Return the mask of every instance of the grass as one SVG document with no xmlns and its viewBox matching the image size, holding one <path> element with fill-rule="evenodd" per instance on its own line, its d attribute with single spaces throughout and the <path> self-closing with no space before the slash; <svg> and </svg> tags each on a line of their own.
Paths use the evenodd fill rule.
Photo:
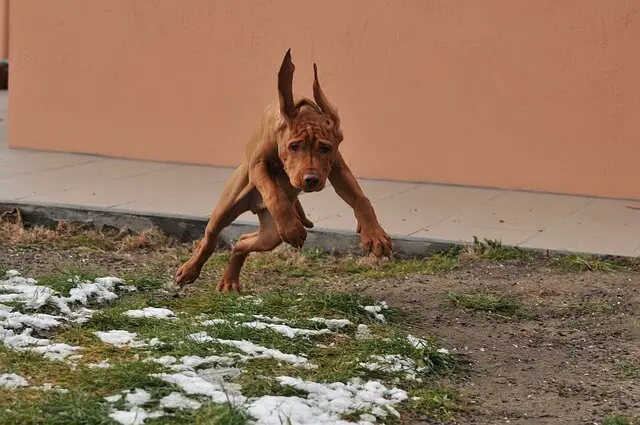
<svg viewBox="0 0 640 425">
<path fill-rule="evenodd" d="M 423 415 L 445 420 L 452 420 L 454 417 L 454 413 L 460 410 L 459 398 L 459 394 L 456 390 L 448 388 L 421 388 L 409 392 L 409 397 L 413 399 L 412 404 L 415 412 Z"/>
<path fill-rule="evenodd" d="M 602 425 L 634 425 L 635 423 L 629 418 L 625 416 L 608 416 L 603 419 Z"/>
<path fill-rule="evenodd" d="M 627 271 L 631 270 L 631 265 L 627 261 L 620 259 L 611 260 L 595 256 L 571 255 L 567 256 L 563 256 L 555 260 L 553 264 L 555 267 L 563 271 L 572 272 L 586 272 L 590 271 L 607 272 L 614 272 Z"/>
<path fill-rule="evenodd" d="M 355 377 L 379 380 L 405 388 L 412 398 L 400 409 L 446 421 L 454 417 L 461 403 L 458 392 L 442 385 L 462 372 L 460 358 L 438 350 L 438 342 L 430 338 L 422 348 L 410 344 L 403 329 L 403 314 L 393 309 L 383 311 L 387 322 L 381 323 L 361 307 L 374 304 L 375 300 L 359 293 L 336 291 L 336 284 L 425 274 L 434 275 L 448 272 L 475 260 L 507 261 L 532 258 L 534 254 L 488 240 L 476 241 L 472 247 L 458 248 L 419 259 L 398 259 L 387 261 L 324 254 L 316 250 L 293 251 L 285 248 L 273 252 L 251 255 L 242 276 L 251 286 L 269 288 L 266 292 L 251 296 L 217 293 L 208 282 L 215 281 L 229 260 L 229 252 L 216 252 L 203 270 L 203 285 L 191 286 L 187 297 L 175 298 L 163 290 L 172 280 L 171 273 L 180 261 L 188 259 L 188 249 L 153 231 L 125 235 L 94 230 L 79 230 L 66 223 L 55 229 L 18 229 L 10 239 L 0 239 L 0 244 L 45 250 L 81 246 L 96 251 L 113 253 L 110 258 L 125 261 L 132 252 L 138 262 L 126 273 L 116 273 L 110 265 L 98 266 L 60 260 L 50 272 L 34 276 L 42 283 L 66 294 L 73 285 L 67 280 L 75 276 L 91 280 L 98 276 L 115 274 L 137 288 L 138 292 L 122 294 L 116 302 L 102 308 L 88 323 L 71 325 L 49 336 L 54 341 L 83 346 L 83 356 L 74 370 L 65 363 L 48 361 L 37 355 L 0 348 L 0 371 L 14 372 L 28 379 L 33 386 L 49 382 L 71 390 L 66 394 L 27 389 L 0 391 L 10 408 L 0 412 L 0 423 L 31 424 L 107 423 L 108 408 L 102 398 L 125 389 L 142 388 L 150 392 L 156 401 L 177 388 L 149 375 L 166 369 L 160 365 L 143 361 L 146 357 L 227 354 L 238 350 L 215 343 L 200 343 L 186 339 L 189 334 L 203 331 L 212 337 L 248 341 L 287 353 L 305 356 L 318 369 L 306 369 L 271 359 L 252 359 L 238 365 L 244 372 L 231 380 L 242 386 L 243 395 L 254 397 L 272 395 L 305 397 L 305 393 L 279 384 L 273 377 L 283 375 L 319 382 L 346 382 Z M 308 321 L 308 317 L 347 318 L 355 324 L 337 333 L 306 338 L 289 338 L 272 330 L 258 330 L 242 326 L 243 322 L 255 320 L 252 315 L 279 316 L 291 326 L 322 330 L 323 325 Z M 242 410 L 213 404 L 200 399 L 204 406 L 196 411 L 178 411 L 174 416 L 147 420 L 150 424 L 246 424 L 248 419 Z M 450 292 L 445 295 L 451 304 L 468 310 L 512 317 L 523 314 L 517 301 L 499 294 Z M 368 361 L 371 354 L 403 356 L 422 368 L 418 375 L 422 382 L 409 381 L 403 373 L 370 371 L 359 364 Z M 117 348 L 101 342 L 93 333 L 98 330 L 122 329 L 136 332 L 140 339 L 160 338 L 166 345 L 149 348 Z M 179 315 L 178 321 L 129 318 L 121 313 L 127 310 L 148 307 L 168 307 Z M 595 270 L 617 271 L 618 261 L 599 259 L 571 260 L 557 260 L 580 268 L 575 271 Z M 593 313 L 610 311 L 611 305 L 585 302 L 568 307 L 577 311 Z M 207 327 L 201 324 L 203 314 L 210 318 L 225 318 L 233 323 Z M 637 365 L 619 363 L 620 376 L 634 377 L 638 372 Z M 357 323 L 368 324 L 372 339 L 355 339 Z M 104 361 L 114 365 L 109 369 L 89 368 L 88 364 Z M 0 274 L 14 266 L 0 263 Z M 0 222 L 0 237 L 6 230 L 6 224 Z"/>
<path fill-rule="evenodd" d="M 510 316 L 515 315 L 519 310 L 519 306 L 512 300 L 508 298 L 490 294 L 483 293 L 469 294 L 463 294 L 455 292 L 446 292 L 446 298 L 454 305 L 468 310 L 481 312 L 494 313 Z"/>
<path fill-rule="evenodd" d="M 483 259 L 500 261 L 509 260 L 513 260 L 533 257 L 533 253 L 521 249 L 516 247 L 508 247 L 503 245 L 502 241 L 483 238 L 482 242 L 476 235 L 473 239 L 473 244 L 467 247 L 461 252 L 461 257 L 465 259 Z"/>
<path fill-rule="evenodd" d="M 623 378 L 630 379 L 635 379 L 640 378 L 640 363 L 628 360 L 624 360 L 617 363 L 618 369 L 620 374 Z"/>
<path fill-rule="evenodd" d="M 595 315 L 607 315 L 614 314 L 617 310 L 617 306 L 611 302 L 600 300 L 588 300 L 580 302 L 571 302 L 564 305 L 563 309 L 576 316 Z"/>
</svg>

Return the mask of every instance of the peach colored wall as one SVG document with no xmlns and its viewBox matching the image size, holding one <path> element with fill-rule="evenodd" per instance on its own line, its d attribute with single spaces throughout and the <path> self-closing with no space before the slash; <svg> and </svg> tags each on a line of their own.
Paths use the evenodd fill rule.
<svg viewBox="0 0 640 425">
<path fill-rule="evenodd" d="M 11 146 L 207 164 L 234 165 L 241 160 L 245 142 L 264 106 L 276 96 L 276 72 L 286 48 L 291 47 L 297 70 L 294 86 L 301 94 L 311 94 L 312 61 L 318 61 L 323 88 L 342 113 L 345 135 L 343 151 L 358 176 L 524 189 L 640 199 L 640 0 L 326 0 L 322 2 L 279 0 L 22 0 L 12 3 L 12 89 L 10 95 L 9 141 Z"/>
<path fill-rule="evenodd" d="M 0 59 L 8 59 L 9 25 L 9 0 L 0 0 Z"/>
</svg>

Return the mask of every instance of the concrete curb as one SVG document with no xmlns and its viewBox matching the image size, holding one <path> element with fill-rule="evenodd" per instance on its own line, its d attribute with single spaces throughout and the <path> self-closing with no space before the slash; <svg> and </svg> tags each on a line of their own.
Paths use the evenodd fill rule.
<svg viewBox="0 0 640 425">
<path fill-rule="evenodd" d="M 27 225 L 51 226 L 62 220 L 70 222 L 92 223 L 97 228 L 112 227 L 139 232 L 147 228 L 155 227 L 183 242 L 189 242 L 202 238 L 208 219 L 195 216 L 134 212 L 126 210 L 96 208 L 59 204 L 36 204 L 5 201 L 0 201 L 0 214 L 15 208 L 19 209 Z M 361 253 L 359 239 L 355 233 L 334 229 L 314 228 L 309 230 L 305 248 L 320 249 L 325 252 L 344 253 Z M 461 245 L 457 243 L 421 238 L 393 236 L 394 256 L 403 257 L 424 256 Z M 221 245 L 228 247 L 242 234 L 256 230 L 257 224 L 235 221 L 221 233 Z"/>
</svg>

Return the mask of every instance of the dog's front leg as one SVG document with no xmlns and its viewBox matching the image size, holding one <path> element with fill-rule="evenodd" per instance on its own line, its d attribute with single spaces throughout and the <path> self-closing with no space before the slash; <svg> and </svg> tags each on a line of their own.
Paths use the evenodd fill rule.
<svg viewBox="0 0 640 425">
<path fill-rule="evenodd" d="M 259 192 L 267 209 L 271 214 L 275 222 L 278 233 L 283 241 L 297 248 L 302 247 L 307 237 L 307 232 L 296 211 L 292 202 L 288 197 L 282 188 L 279 187 L 269 172 L 266 162 L 262 160 L 257 160 L 251 165 L 249 177 L 251 181 Z"/>
<path fill-rule="evenodd" d="M 348 204 L 353 208 L 358 225 L 357 231 L 360 233 L 362 247 L 365 252 L 371 252 L 377 257 L 387 256 L 391 255 L 392 245 L 391 239 L 378 222 L 375 212 L 369 200 L 362 191 L 356 179 L 342 157 L 339 152 L 329 176 L 329 179 L 337 194 Z"/>
</svg>

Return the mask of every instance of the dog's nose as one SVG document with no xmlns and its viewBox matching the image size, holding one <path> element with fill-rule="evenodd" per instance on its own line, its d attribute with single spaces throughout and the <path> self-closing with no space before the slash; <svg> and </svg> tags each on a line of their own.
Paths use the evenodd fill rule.
<svg viewBox="0 0 640 425">
<path fill-rule="evenodd" d="M 309 188 L 311 188 L 318 184 L 320 180 L 319 176 L 315 174 L 305 174 L 303 178 L 305 185 Z"/>
</svg>

